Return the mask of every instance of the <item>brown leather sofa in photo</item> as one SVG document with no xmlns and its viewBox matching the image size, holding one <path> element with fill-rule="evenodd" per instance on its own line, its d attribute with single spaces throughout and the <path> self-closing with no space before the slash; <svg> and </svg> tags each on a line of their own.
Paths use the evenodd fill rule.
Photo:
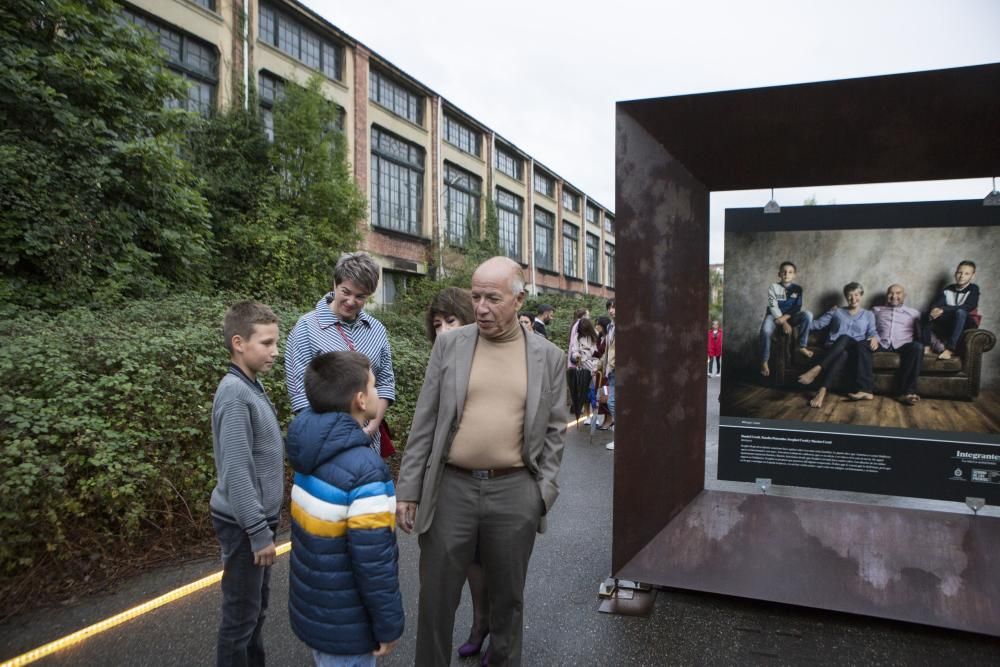
<svg viewBox="0 0 1000 667">
<path fill-rule="evenodd" d="M 991 331 L 984 329 L 968 329 L 962 335 L 955 356 L 947 360 L 939 360 L 936 354 L 925 354 L 917 388 L 917 393 L 923 397 L 971 400 L 980 394 L 982 355 L 992 350 L 996 343 L 996 335 Z M 808 348 L 815 353 L 814 359 L 808 359 L 797 349 L 797 331 L 787 337 L 779 326 L 772 340 L 771 366 L 773 383 L 782 386 L 796 385 L 798 376 L 815 364 L 815 360 L 821 359 L 824 349 L 825 331 L 810 333 Z M 896 375 L 899 364 L 899 355 L 892 352 L 876 352 L 872 355 L 875 378 L 875 393 L 891 395 L 899 393 L 896 381 Z"/>
</svg>

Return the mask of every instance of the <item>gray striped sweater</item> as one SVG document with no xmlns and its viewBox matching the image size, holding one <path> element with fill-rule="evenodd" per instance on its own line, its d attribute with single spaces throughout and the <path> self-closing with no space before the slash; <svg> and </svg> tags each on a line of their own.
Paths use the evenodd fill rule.
<svg viewBox="0 0 1000 667">
<path fill-rule="evenodd" d="M 214 453 L 218 482 L 211 495 L 210 506 L 213 516 L 237 524 L 247 532 L 253 551 L 258 551 L 272 542 L 275 537 L 269 525 L 277 523 L 283 496 L 283 440 L 275 409 L 260 383 L 253 381 L 232 365 L 230 371 L 221 381 L 214 397 L 212 425 Z"/>
</svg>

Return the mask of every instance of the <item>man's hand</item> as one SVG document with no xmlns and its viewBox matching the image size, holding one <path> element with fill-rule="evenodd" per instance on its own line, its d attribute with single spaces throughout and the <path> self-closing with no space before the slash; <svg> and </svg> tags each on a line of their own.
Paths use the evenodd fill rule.
<svg viewBox="0 0 1000 667">
<path fill-rule="evenodd" d="M 395 647 L 398 642 L 398 640 L 390 642 L 379 642 L 379 648 L 373 652 L 373 656 L 377 657 L 381 657 L 385 656 L 391 652 Z"/>
<path fill-rule="evenodd" d="M 381 421 L 380 419 L 372 419 L 367 425 L 363 427 L 363 431 L 371 438 L 378 432 L 380 427 Z"/>
<path fill-rule="evenodd" d="M 781 323 L 782 328 L 785 334 L 790 336 L 792 333 L 792 327 L 787 321 Z"/>
<path fill-rule="evenodd" d="M 940 307 L 936 307 L 932 309 L 929 314 L 930 319 L 936 319 L 942 315 L 944 311 Z"/>
<path fill-rule="evenodd" d="M 878 350 L 879 346 L 879 341 L 877 337 L 878 336 L 874 336 L 869 339 L 870 348 L 873 352 Z"/>
<path fill-rule="evenodd" d="M 254 552 L 254 565 L 256 566 L 265 567 L 273 565 L 276 559 L 276 548 L 274 543 L 272 543 L 258 551 Z"/>
<path fill-rule="evenodd" d="M 402 501 L 397 501 L 396 512 L 396 518 L 397 526 L 406 533 L 410 534 L 413 530 L 418 503 Z"/>
</svg>

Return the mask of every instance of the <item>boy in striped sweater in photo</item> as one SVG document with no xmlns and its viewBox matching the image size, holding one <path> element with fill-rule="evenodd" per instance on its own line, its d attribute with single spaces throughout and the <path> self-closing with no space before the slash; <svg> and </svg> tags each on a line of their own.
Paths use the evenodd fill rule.
<svg viewBox="0 0 1000 667">
<path fill-rule="evenodd" d="M 282 434 L 275 409 L 257 376 L 271 369 L 278 354 L 278 319 L 270 308 L 258 303 L 247 301 L 234 304 L 224 316 L 223 331 L 225 344 L 230 353 L 230 367 L 218 386 L 213 400 L 212 431 L 217 483 L 211 495 L 210 506 L 213 523 L 221 548 L 224 571 L 221 586 L 223 595 L 222 616 L 218 633 L 216 659 L 218 665 L 264 665 L 263 626 L 269 593 L 270 566 L 274 563 L 276 552 L 274 541 L 283 495 L 284 474 Z"/>
<path fill-rule="evenodd" d="M 324 353 L 312 359 L 305 371 L 304 388 L 310 405 L 294 418 L 288 430 L 287 454 L 295 475 L 292 493 L 292 547 L 290 569 L 289 606 L 291 626 L 296 635 L 312 649 L 317 667 L 372 666 L 376 658 L 390 653 L 403 631 L 404 617 L 398 579 L 398 553 L 395 534 L 395 494 L 390 471 L 371 446 L 362 424 L 375 416 L 380 402 L 367 356 L 353 350 Z"/>
</svg>

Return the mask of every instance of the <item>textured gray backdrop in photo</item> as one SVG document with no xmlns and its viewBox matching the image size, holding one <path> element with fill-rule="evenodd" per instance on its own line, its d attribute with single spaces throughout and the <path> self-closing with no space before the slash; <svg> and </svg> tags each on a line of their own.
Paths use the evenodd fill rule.
<svg viewBox="0 0 1000 667">
<path fill-rule="evenodd" d="M 818 317 L 834 305 L 844 306 L 842 287 L 852 280 L 864 285 L 863 308 L 883 305 L 886 288 L 894 282 L 903 285 L 906 291 L 905 304 L 924 312 L 938 292 L 953 281 L 953 275 L 959 260 L 970 259 L 978 265 L 974 281 L 981 290 L 979 311 L 983 316 L 981 328 L 1000 333 L 1000 288 L 996 279 L 1000 266 L 1000 227 L 955 227 L 870 230 L 839 230 L 726 233 L 724 275 L 724 369 L 755 372 L 759 365 L 759 327 L 765 312 L 768 286 L 777 281 L 778 266 L 784 260 L 792 261 L 798 268 L 795 282 L 803 288 L 803 307 Z M 996 348 L 983 356 L 983 388 L 1000 389 L 1000 349 Z"/>
</svg>

